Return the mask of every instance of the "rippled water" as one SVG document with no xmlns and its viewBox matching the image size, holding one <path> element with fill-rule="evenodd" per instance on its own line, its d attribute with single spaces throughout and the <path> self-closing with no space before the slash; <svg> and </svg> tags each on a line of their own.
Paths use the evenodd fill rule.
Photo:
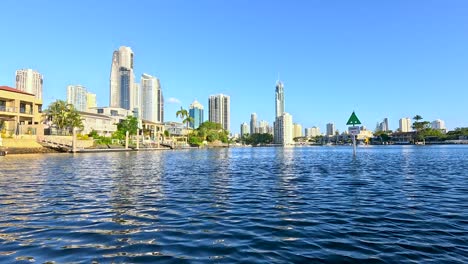
<svg viewBox="0 0 468 264">
<path fill-rule="evenodd" d="M 178 262 L 221 263 L 230 262 L 263 263 L 306 262 L 468 263 L 468 146 L 400 147 L 359 147 L 357 158 L 353 160 L 350 147 L 256 148 L 119 153 L 29 155 L 0 157 L 0 262 L 93 262 Z"/>
</svg>

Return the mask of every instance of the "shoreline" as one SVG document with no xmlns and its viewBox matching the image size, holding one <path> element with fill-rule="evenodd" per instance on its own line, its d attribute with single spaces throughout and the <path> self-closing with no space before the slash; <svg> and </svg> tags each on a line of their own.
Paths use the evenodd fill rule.
<svg viewBox="0 0 468 264">
<path fill-rule="evenodd" d="M 175 150 L 200 149 L 227 148 L 233 148 L 252 147 L 250 146 L 233 146 L 235 145 L 229 147 L 223 146 L 200 148 L 195 147 L 187 148 L 174 149 L 166 148 L 138 148 L 140 149 L 130 148 L 127 149 L 123 148 L 95 148 L 79 149 L 74 153 L 94 153 L 117 152 L 123 152 L 146 151 L 152 151 Z M 37 147 L 33 148 L 2 147 L 1 147 L 0 148 L 0 156 L 13 155 L 43 154 L 71 153 L 74 152 L 44 147 L 40 148 Z M 450 143 L 442 144 L 428 144 L 424 145 L 406 144 L 373 145 L 358 145 L 358 147 L 381 146 L 415 146 L 420 147 L 429 146 L 452 145 L 468 145 L 466 144 L 458 144 Z M 351 145 L 291 145 L 290 147 L 344 147 L 348 147 Z M 282 146 L 265 145 L 267 146 L 251 146 L 256 148 L 267 147 L 284 147 Z"/>
</svg>

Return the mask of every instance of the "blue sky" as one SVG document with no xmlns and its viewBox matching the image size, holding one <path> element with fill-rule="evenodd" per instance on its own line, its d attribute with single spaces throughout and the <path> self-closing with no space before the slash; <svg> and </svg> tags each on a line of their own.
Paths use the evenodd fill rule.
<svg viewBox="0 0 468 264">
<path fill-rule="evenodd" d="M 0 41 L 0 85 L 14 86 L 15 70 L 22 68 L 34 68 L 44 75 L 44 105 L 56 99 L 66 99 L 66 85 L 81 84 L 97 94 L 99 106 L 109 105 L 109 78 L 112 52 L 121 45 L 130 46 L 135 54 L 135 73 L 138 81 L 143 72 L 160 78 L 166 101 L 165 120 L 176 120 L 175 112 L 181 105 L 186 108 L 196 98 L 205 106 L 206 118 L 208 95 L 223 93 L 231 96 L 231 130 L 238 133 L 241 122 L 249 122 L 251 112 L 256 112 L 259 120 L 274 121 L 274 91 L 278 73 L 285 86 L 285 109 L 293 115 L 293 121 L 306 127 L 319 126 L 324 132 L 326 123 L 333 121 L 341 132 L 351 112 L 355 110 L 362 123 L 371 129 L 386 116 L 389 120 L 391 129 L 397 129 L 399 118 L 420 114 L 426 120 L 444 119 L 449 129 L 468 125 L 468 1 L 461 0 L 441 1 L 305 1 L 247 1 L 90 1 L 24 1 L 2 0 L 0 4 Z M 176 98 L 181 104 L 169 103 L 169 98 Z"/>
</svg>

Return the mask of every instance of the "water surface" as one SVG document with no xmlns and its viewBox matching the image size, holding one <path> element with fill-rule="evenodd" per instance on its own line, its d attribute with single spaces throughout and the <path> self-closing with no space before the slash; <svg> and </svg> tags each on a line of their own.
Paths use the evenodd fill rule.
<svg viewBox="0 0 468 264">
<path fill-rule="evenodd" d="M 358 148 L 358 157 L 353 160 L 351 147 L 254 148 L 118 153 L 23 155 L 12 155 L 0 158 L 0 262 L 93 262 L 223 263 L 240 262 L 251 263 L 320 262 L 417 263 L 468 263 L 468 146 L 384 146 Z"/>
</svg>

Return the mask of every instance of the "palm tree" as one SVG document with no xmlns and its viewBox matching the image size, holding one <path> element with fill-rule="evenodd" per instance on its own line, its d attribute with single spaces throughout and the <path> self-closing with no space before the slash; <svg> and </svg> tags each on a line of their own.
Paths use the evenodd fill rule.
<svg viewBox="0 0 468 264">
<path fill-rule="evenodd" d="M 412 124 L 412 128 L 416 130 L 416 139 L 419 140 L 423 139 L 423 144 L 425 144 L 424 129 L 425 131 L 428 127 L 429 123 L 428 121 L 419 121 L 423 119 L 420 115 L 417 115 L 412 118 L 416 121 Z"/>
<path fill-rule="evenodd" d="M 83 126 L 82 122 L 81 117 L 77 111 L 72 104 L 68 104 L 68 103 L 62 100 L 57 100 L 49 105 L 48 109 L 45 111 L 48 118 L 57 128 L 61 133 L 66 128 L 70 129 L 77 128 L 82 128 Z"/>
<path fill-rule="evenodd" d="M 180 110 L 179 109 L 176 113 L 176 117 L 180 117 L 183 121 L 184 119 L 185 118 L 189 116 L 187 110 L 183 109 L 183 107 L 181 107 Z"/>
</svg>

